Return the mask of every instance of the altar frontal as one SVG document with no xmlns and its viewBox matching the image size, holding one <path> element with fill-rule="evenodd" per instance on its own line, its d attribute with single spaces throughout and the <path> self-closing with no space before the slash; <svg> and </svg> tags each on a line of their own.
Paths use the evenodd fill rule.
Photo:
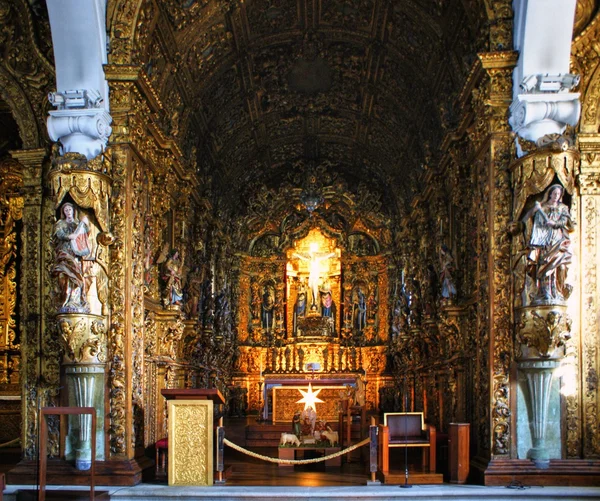
<svg viewBox="0 0 600 501">
<path fill-rule="evenodd" d="M 302 395 L 301 391 L 306 391 L 307 385 L 301 386 L 287 386 L 275 387 L 272 389 L 273 403 L 273 422 L 291 422 L 296 412 L 303 412 L 305 404 L 297 402 Z M 341 409 L 341 401 L 346 390 L 346 386 L 312 386 L 315 392 L 320 391 L 317 396 L 324 402 L 315 404 L 319 407 L 315 409 L 319 418 L 328 421 L 337 421 L 339 412 Z"/>
</svg>

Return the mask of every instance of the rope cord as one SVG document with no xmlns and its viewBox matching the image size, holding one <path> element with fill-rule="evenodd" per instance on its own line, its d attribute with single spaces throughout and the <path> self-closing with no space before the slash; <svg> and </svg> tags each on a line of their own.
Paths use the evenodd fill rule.
<svg viewBox="0 0 600 501">
<path fill-rule="evenodd" d="M 370 443 L 370 439 L 368 438 L 360 442 L 349 447 L 329 455 L 317 458 L 300 460 L 290 460 L 268 457 L 248 450 L 224 438 L 224 444 L 238 451 L 248 455 L 268 462 L 284 464 L 307 464 L 320 462 L 334 458 L 353 451 L 354 450 Z"/>
<path fill-rule="evenodd" d="M 9 446 L 15 445 L 19 443 L 21 439 L 19 438 L 18 438 L 11 440 L 11 441 L 0 444 L 0 448 L 11 447 Z"/>
</svg>

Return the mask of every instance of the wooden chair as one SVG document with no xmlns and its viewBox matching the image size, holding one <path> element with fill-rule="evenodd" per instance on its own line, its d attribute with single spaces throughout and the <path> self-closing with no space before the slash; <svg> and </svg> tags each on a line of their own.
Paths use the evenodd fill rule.
<svg viewBox="0 0 600 501">
<path fill-rule="evenodd" d="M 385 474 L 389 473 L 389 449 L 393 447 L 415 447 L 422 448 L 422 464 L 424 472 L 435 473 L 436 465 L 436 431 L 435 426 L 429 425 L 424 423 L 424 417 L 422 412 L 409 412 L 405 413 L 384 413 L 384 424 L 379 426 L 379 465 L 381 471 Z"/>
</svg>

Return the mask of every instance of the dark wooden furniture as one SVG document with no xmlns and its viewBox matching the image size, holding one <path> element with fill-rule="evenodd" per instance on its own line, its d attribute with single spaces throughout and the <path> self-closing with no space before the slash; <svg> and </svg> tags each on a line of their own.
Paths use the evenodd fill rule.
<svg viewBox="0 0 600 501">
<path fill-rule="evenodd" d="M 450 423 L 449 426 L 448 452 L 449 456 L 449 475 L 451 483 L 464 484 L 467 480 L 469 472 L 470 452 L 470 427 L 469 423 Z"/>
<path fill-rule="evenodd" d="M 313 447 L 303 447 L 278 447 L 278 455 L 279 459 L 293 460 L 296 459 L 296 451 L 323 451 L 325 456 L 335 453 L 340 451 L 340 447 L 321 447 L 317 446 Z M 325 467 L 337 467 L 341 466 L 341 455 L 325 461 Z M 293 467 L 293 464 L 278 463 L 278 467 Z"/>
<path fill-rule="evenodd" d="M 225 404 L 225 399 L 217 388 L 213 389 L 162 389 L 161 393 L 165 398 L 166 400 L 177 399 L 196 400 L 194 399 L 207 400 L 212 400 L 215 405 L 221 404 Z"/>
<path fill-rule="evenodd" d="M 425 424 L 423 413 L 419 412 L 409 412 L 405 413 L 384 413 L 384 424 L 379 426 L 379 460 L 380 470 L 386 475 L 389 471 L 389 449 L 395 447 L 413 447 L 422 449 L 422 461 L 423 471 L 431 472 L 435 472 L 436 464 L 436 430 L 434 426 Z"/>
<path fill-rule="evenodd" d="M 64 458 L 65 448 L 65 440 L 67 429 L 67 424 L 66 417 L 69 415 L 83 415 L 88 414 L 92 416 L 91 431 L 91 456 L 90 479 L 90 500 L 94 501 L 95 469 L 96 447 L 96 409 L 92 407 L 43 407 L 41 410 L 39 462 L 40 466 L 39 475 L 40 481 L 38 501 L 44 501 L 46 496 L 47 452 L 48 428 L 47 417 L 51 415 L 60 415 L 60 427 L 59 456 Z"/>
<path fill-rule="evenodd" d="M 155 473 L 156 478 L 162 478 L 166 477 L 167 473 L 167 465 L 168 439 L 166 436 L 165 438 L 158 440 L 155 445 L 156 452 Z"/>
</svg>

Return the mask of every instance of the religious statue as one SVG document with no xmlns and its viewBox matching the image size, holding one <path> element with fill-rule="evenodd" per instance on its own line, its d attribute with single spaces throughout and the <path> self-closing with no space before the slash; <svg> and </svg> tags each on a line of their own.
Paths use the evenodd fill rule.
<svg viewBox="0 0 600 501">
<path fill-rule="evenodd" d="M 303 410 L 301 414 L 301 425 L 302 435 L 306 436 L 310 435 L 311 436 L 314 434 L 316 422 L 317 415 L 315 411 L 312 406 L 309 406 Z"/>
<path fill-rule="evenodd" d="M 185 289 L 186 301 L 186 305 L 185 310 L 189 319 L 198 319 L 200 312 L 199 305 L 200 307 L 200 300 L 202 292 L 202 272 L 199 266 L 196 266 L 191 272 L 188 277 L 187 284 Z"/>
<path fill-rule="evenodd" d="M 456 296 L 457 292 L 452 276 L 452 272 L 454 271 L 454 259 L 450 250 L 445 244 L 442 244 L 440 250 L 439 255 L 441 272 L 440 270 L 441 294 L 443 299 L 451 301 Z"/>
<path fill-rule="evenodd" d="M 180 307 L 183 302 L 182 273 L 183 269 L 183 263 L 181 258 L 177 249 L 173 249 L 167 256 L 163 266 L 162 276 L 165 286 L 164 296 L 163 300 L 166 307 L 171 306 Z"/>
<path fill-rule="evenodd" d="M 273 328 L 274 322 L 275 293 L 273 288 L 270 284 L 264 287 L 262 298 L 261 313 L 261 324 L 262 328 L 269 331 Z"/>
<path fill-rule="evenodd" d="M 91 246 L 88 236 L 90 232 L 90 224 L 87 216 L 83 216 L 80 221 L 76 217 L 74 204 L 66 203 L 60 209 L 61 217 L 55 224 L 53 234 L 53 240 L 55 251 L 54 261 L 51 273 L 56 278 L 58 298 L 59 312 L 63 313 L 72 312 L 89 312 L 90 308 L 87 299 L 87 295 L 91 279 L 88 272 L 92 262 L 89 258 L 91 254 Z"/>
<path fill-rule="evenodd" d="M 573 224 L 568 207 L 562 201 L 564 189 L 559 183 L 549 187 L 544 196 L 542 203 L 536 202 L 533 208 L 527 212 L 522 221 L 526 226 L 530 219 L 534 219 L 529 234 L 528 273 L 536 283 L 538 291 L 534 301 L 538 303 L 550 303 L 554 301 L 562 302 L 569 297 L 572 287 L 565 282 L 569 265 L 572 259 L 569 233 L 573 231 Z"/>
<path fill-rule="evenodd" d="M 292 422 L 292 432 L 299 438 L 300 438 L 302 434 L 301 425 L 301 412 L 298 410 L 296 410 L 293 417 Z"/>
<path fill-rule="evenodd" d="M 321 262 L 333 257 L 336 253 L 332 252 L 326 254 L 317 252 L 316 247 L 311 246 L 309 253 L 305 254 L 295 253 L 294 256 L 303 260 L 309 262 L 309 272 L 308 285 L 310 290 L 312 291 L 311 310 L 317 310 L 318 308 L 317 304 L 318 296 L 319 283 L 321 275 Z"/>
<path fill-rule="evenodd" d="M 321 291 L 321 311 L 322 317 L 327 318 L 329 322 L 329 334 L 334 336 L 335 330 L 335 317 L 336 307 L 332 297 L 331 290 L 327 289 Z"/>
<path fill-rule="evenodd" d="M 355 290 L 354 298 L 353 311 L 353 325 L 355 329 L 359 332 L 363 330 L 366 325 L 367 306 L 365 294 L 363 292 L 360 286 Z"/>
<path fill-rule="evenodd" d="M 300 288 L 296 302 L 294 306 L 293 317 L 293 331 L 294 335 L 298 335 L 298 318 L 304 318 L 306 313 L 306 293 L 304 288 Z"/>
</svg>

